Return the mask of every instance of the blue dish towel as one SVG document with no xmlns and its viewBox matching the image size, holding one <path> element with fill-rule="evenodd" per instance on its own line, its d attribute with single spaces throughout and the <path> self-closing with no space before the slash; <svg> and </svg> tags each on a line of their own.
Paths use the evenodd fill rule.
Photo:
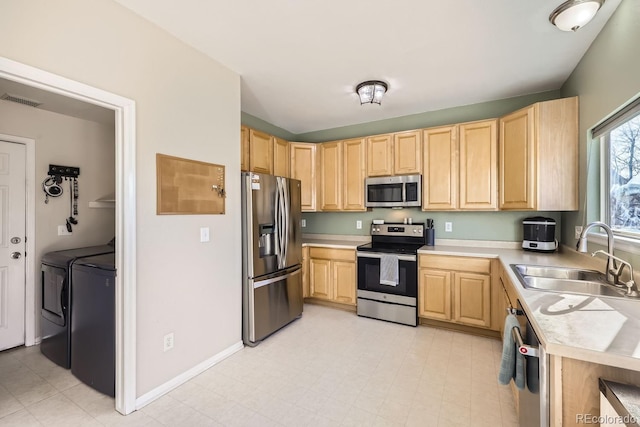
<svg viewBox="0 0 640 427">
<path fill-rule="evenodd" d="M 503 340 L 503 349 L 500 370 L 498 377 L 499 382 L 505 386 L 513 379 L 518 389 L 524 389 L 525 385 L 525 363 L 524 356 L 519 353 L 517 346 L 512 334 L 512 329 L 516 328 L 520 329 L 520 325 L 515 315 L 509 314 L 505 320 Z"/>
</svg>

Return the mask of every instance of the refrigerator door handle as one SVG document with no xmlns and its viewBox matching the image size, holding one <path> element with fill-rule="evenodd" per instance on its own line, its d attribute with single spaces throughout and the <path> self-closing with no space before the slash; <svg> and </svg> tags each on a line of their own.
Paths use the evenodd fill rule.
<svg viewBox="0 0 640 427">
<path fill-rule="evenodd" d="M 290 273 L 255 282 L 253 284 L 253 288 L 256 289 L 273 283 L 281 281 L 293 276 L 297 275 L 301 273 L 301 268 L 297 268 L 296 270 Z"/>
</svg>

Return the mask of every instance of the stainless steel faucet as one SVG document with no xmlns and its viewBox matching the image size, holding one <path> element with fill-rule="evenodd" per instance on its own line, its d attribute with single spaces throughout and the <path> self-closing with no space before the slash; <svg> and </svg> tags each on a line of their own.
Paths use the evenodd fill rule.
<svg viewBox="0 0 640 427">
<path fill-rule="evenodd" d="M 637 288 L 634 278 L 634 273 L 632 265 L 626 261 L 611 254 L 602 250 L 598 250 L 594 252 L 593 251 L 592 256 L 595 256 L 600 253 L 605 255 L 610 258 L 614 261 L 619 261 L 620 265 L 617 270 L 615 275 L 618 280 L 625 266 L 628 266 L 630 271 L 630 280 L 626 282 L 622 282 L 627 288 L 626 296 L 635 297 L 640 296 L 640 293 Z"/>
<path fill-rule="evenodd" d="M 586 237 L 588 232 L 591 228 L 598 227 L 604 229 L 608 236 L 607 245 L 607 253 L 612 256 L 607 257 L 607 261 L 605 273 L 607 281 L 612 284 L 616 285 L 618 281 L 619 271 L 616 262 L 616 258 L 613 256 L 614 252 L 614 236 L 610 227 L 604 222 L 597 221 L 591 223 L 584 227 L 576 245 L 576 250 L 583 253 L 588 253 L 587 244 L 587 239 Z"/>
</svg>

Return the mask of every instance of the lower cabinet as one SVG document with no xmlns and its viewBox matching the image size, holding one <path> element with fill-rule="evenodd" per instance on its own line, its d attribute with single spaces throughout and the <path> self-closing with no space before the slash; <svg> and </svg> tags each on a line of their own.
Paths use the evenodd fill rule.
<svg viewBox="0 0 640 427">
<path fill-rule="evenodd" d="M 492 296 L 491 289 L 491 259 L 434 255 L 420 255 L 419 267 L 418 316 L 424 318 L 450 322 L 477 327 L 492 328 L 491 303 Z"/>
<path fill-rule="evenodd" d="M 345 304 L 352 305 L 356 305 L 356 259 L 355 250 L 309 247 L 309 297 Z"/>
</svg>

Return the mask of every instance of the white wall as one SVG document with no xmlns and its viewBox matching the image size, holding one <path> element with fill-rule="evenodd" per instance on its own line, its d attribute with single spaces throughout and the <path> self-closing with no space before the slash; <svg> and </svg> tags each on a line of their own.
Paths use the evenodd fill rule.
<svg viewBox="0 0 640 427">
<path fill-rule="evenodd" d="M 241 340 L 241 297 L 240 278 L 241 264 L 239 176 L 240 79 L 238 75 L 184 44 L 111 0 L 3 0 L 0 21 L 4 36 L 0 38 L 0 55 L 132 99 L 136 102 L 137 174 L 137 393 L 139 397 Z M 156 192 L 155 153 L 159 153 L 225 165 L 227 189 L 226 215 L 156 216 Z M 175 333 L 175 348 L 165 354 L 162 350 L 163 336 L 170 332 Z M 204 226 L 211 228 L 211 242 L 199 243 L 199 228 Z"/>
<path fill-rule="evenodd" d="M 35 265 L 39 266 L 42 255 L 49 251 L 104 244 L 114 237 L 115 229 L 115 216 L 114 209 L 97 209 L 88 207 L 88 202 L 115 192 L 115 165 L 114 126 L 70 117 L 6 101 L 0 101 L 0 133 L 30 138 L 35 140 L 35 177 L 36 193 L 35 216 L 36 231 L 35 240 Z M 45 197 L 41 184 L 46 177 L 49 164 L 80 167 L 80 176 L 78 180 L 78 224 L 73 226 L 73 234 L 69 236 L 57 236 L 57 226 L 66 224 L 65 219 L 70 216 L 69 182 L 62 181 L 63 195 L 56 198 L 49 198 L 49 204 L 44 203 Z M 40 294 L 36 291 L 36 307 L 40 307 Z M 34 289 L 39 290 L 39 283 L 29 283 Z M 38 318 L 35 325 L 39 325 Z"/>
</svg>

